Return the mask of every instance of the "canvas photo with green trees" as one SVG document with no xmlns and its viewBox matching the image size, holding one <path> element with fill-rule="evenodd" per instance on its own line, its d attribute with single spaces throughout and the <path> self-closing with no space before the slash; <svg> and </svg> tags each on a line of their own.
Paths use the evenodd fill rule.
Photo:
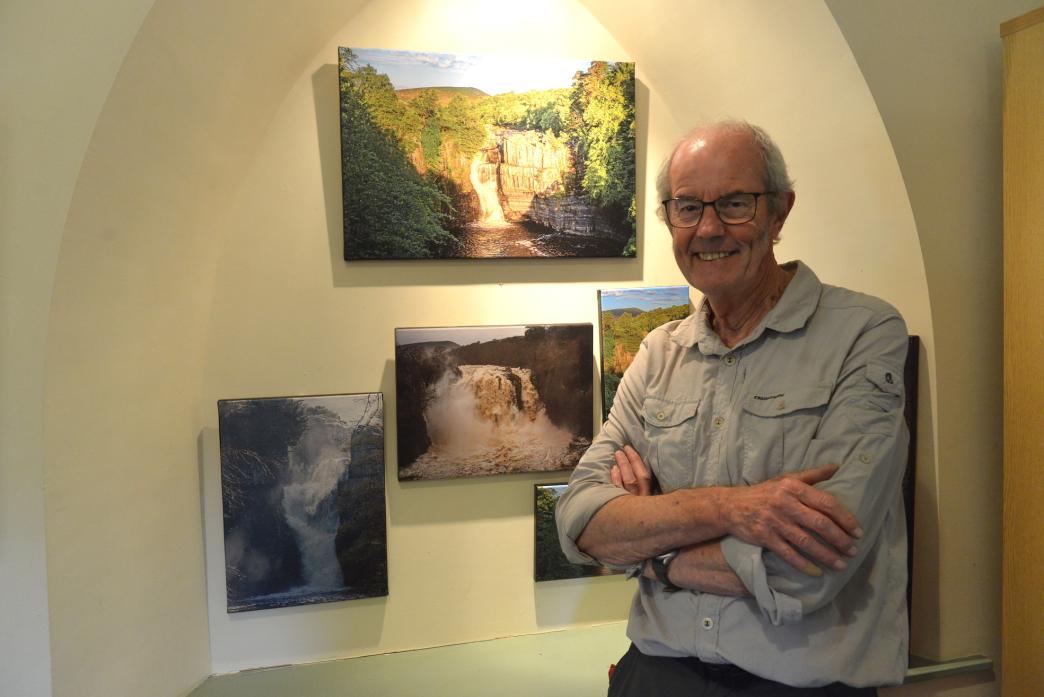
<svg viewBox="0 0 1044 697">
<path fill-rule="evenodd" d="M 635 257 L 635 63 L 500 56 L 478 56 L 340 47 L 339 65 L 344 241 L 345 260 L 386 259 L 578 257 Z"/>
<path fill-rule="evenodd" d="M 559 543 L 555 518 L 555 508 L 559 498 L 567 488 L 567 484 L 536 484 L 535 489 L 534 515 L 535 529 L 534 558 L 534 580 L 538 582 L 596 576 L 604 576 L 622 573 L 601 565 L 583 565 L 571 563 L 565 556 Z"/>
<path fill-rule="evenodd" d="M 688 286 L 666 286 L 662 287 L 603 289 L 598 293 L 600 323 L 603 401 L 603 418 L 607 418 L 622 376 L 633 360 L 641 343 L 650 331 L 667 322 L 687 317 L 691 311 Z"/>
</svg>

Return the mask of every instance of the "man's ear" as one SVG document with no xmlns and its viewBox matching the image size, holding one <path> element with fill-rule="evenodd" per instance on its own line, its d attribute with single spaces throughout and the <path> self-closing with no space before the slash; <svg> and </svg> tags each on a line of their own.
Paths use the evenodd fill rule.
<svg viewBox="0 0 1044 697">
<path fill-rule="evenodd" d="M 779 241 L 782 228 L 794 205 L 796 196 L 794 191 L 787 191 L 776 194 L 778 210 L 774 214 L 774 219 L 772 223 L 772 237 L 774 243 Z"/>
</svg>

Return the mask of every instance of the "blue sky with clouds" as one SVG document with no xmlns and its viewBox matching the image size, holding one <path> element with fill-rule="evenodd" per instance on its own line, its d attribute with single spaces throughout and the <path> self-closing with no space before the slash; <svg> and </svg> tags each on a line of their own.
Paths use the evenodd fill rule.
<svg viewBox="0 0 1044 697">
<path fill-rule="evenodd" d="M 425 52 L 414 52 L 379 49 L 351 48 L 361 65 L 371 65 L 379 72 L 387 75 L 396 89 L 448 86 L 475 87 L 490 95 L 512 92 L 569 87 L 576 71 L 589 69 L 591 61 L 533 56 L 488 55 L 480 56 Z"/>
<path fill-rule="evenodd" d="M 600 307 L 602 311 L 633 307 L 648 311 L 657 308 L 670 307 L 689 303 L 688 286 L 667 286 L 661 287 L 610 289 L 603 289 L 599 291 Z"/>
</svg>

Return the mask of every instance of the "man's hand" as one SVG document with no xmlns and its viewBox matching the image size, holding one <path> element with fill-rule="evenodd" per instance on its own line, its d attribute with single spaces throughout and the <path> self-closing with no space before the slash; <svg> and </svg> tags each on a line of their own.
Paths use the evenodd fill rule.
<svg viewBox="0 0 1044 697">
<path fill-rule="evenodd" d="M 822 571 L 808 559 L 837 570 L 843 570 L 847 565 L 842 555 L 852 556 L 856 554 L 855 539 L 861 537 L 863 532 L 857 519 L 830 494 L 816 489 L 812 485 L 829 479 L 839 469 L 835 464 L 781 475 L 753 486 L 726 489 L 720 509 L 725 527 L 735 536 L 747 542 L 769 549 L 793 567 L 810 575 L 818 576 Z"/>
</svg>

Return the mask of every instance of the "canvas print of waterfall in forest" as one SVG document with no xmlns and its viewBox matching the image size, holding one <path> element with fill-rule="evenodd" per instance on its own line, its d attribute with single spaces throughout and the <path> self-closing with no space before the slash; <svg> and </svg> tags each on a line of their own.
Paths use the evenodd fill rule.
<svg viewBox="0 0 1044 697">
<path fill-rule="evenodd" d="M 534 487 L 535 498 L 534 507 L 535 541 L 534 548 L 534 580 L 538 582 L 596 576 L 604 576 L 621 573 L 604 566 L 572 564 L 565 556 L 558 539 L 555 517 L 555 507 L 559 498 L 566 489 L 567 484 L 539 484 Z"/>
<path fill-rule="evenodd" d="M 574 467 L 591 442 L 593 398 L 593 327 L 589 324 L 430 328 L 399 328 L 395 332 L 398 454 L 399 480 L 482 476 L 507 473 L 566 470 Z"/>
<path fill-rule="evenodd" d="M 641 343 L 650 331 L 667 322 L 687 317 L 691 311 L 688 286 L 666 286 L 658 287 L 611 289 L 600 290 L 598 294 L 601 342 L 602 386 L 603 419 L 607 418 L 622 376 L 633 360 Z"/>
<path fill-rule="evenodd" d="M 635 257 L 635 63 L 459 55 L 340 47 L 339 59 L 345 259 L 608 257 Z"/>
<path fill-rule="evenodd" d="M 388 595 L 385 507 L 383 399 L 380 393 L 303 397 L 224 400 L 218 402 L 225 555 L 228 613 Z"/>
</svg>

